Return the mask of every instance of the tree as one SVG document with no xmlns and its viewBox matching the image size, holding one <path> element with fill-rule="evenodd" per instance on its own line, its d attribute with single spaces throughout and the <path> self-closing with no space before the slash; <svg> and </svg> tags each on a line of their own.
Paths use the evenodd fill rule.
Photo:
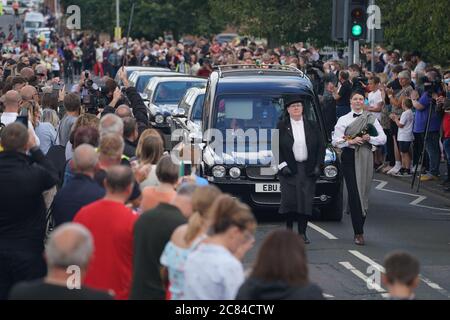
<svg viewBox="0 0 450 320">
<path fill-rule="evenodd" d="M 446 66 L 450 65 L 450 31 L 449 24 L 450 8 L 448 0 L 434 0 L 431 2 L 420 0 L 404 0 L 400 1 L 388 0 L 377 0 L 377 4 L 381 7 L 383 24 L 385 28 L 385 36 L 386 42 L 394 48 L 411 51 L 418 50 L 425 54 L 428 61 L 432 61 Z"/>
<path fill-rule="evenodd" d="M 165 31 L 173 33 L 176 39 L 185 34 L 202 34 L 209 35 L 221 31 L 225 25 L 222 19 L 210 16 L 210 12 L 209 3 L 202 0 L 155 0 L 151 1 L 143 0 L 137 0 L 131 36 L 136 37 L 144 37 L 151 39 L 161 36 Z M 82 29 L 98 32 L 106 32 L 112 34 L 114 29 L 116 20 L 115 1 L 105 0 L 80 0 L 76 3 L 81 7 L 82 21 Z M 131 1 L 127 1 L 121 0 L 120 4 L 121 24 L 123 31 L 127 30 L 131 7 Z M 72 0 L 61 0 L 64 7 L 72 4 Z"/>
<path fill-rule="evenodd" d="M 298 41 L 299 35 L 305 35 L 311 28 L 314 9 L 311 5 L 311 1 L 305 0 L 268 0 L 264 1 L 254 0 L 232 0 L 228 1 L 218 0 L 210 0 L 212 11 L 214 16 L 223 15 L 227 21 L 235 25 L 239 26 L 242 31 L 247 34 L 267 38 L 270 47 L 274 47 L 284 43 Z"/>
</svg>

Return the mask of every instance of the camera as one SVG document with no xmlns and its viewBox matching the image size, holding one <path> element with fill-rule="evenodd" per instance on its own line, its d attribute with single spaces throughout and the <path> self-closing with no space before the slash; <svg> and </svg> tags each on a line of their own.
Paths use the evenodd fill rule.
<svg viewBox="0 0 450 320">
<path fill-rule="evenodd" d="M 108 91 L 106 87 L 99 87 L 95 84 L 93 80 L 91 80 L 89 76 L 89 72 L 85 72 L 85 78 L 83 86 L 82 103 L 86 109 L 86 112 L 92 114 L 97 115 L 100 109 L 105 108 L 108 104 Z"/>
<path fill-rule="evenodd" d="M 366 77 L 360 76 L 356 78 L 355 77 L 354 81 L 359 83 L 363 83 L 366 86 L 368 86 L 369 82 L 369 79 Z"/>
<path fill-rule="evenodd" d="M 424 91 L 431 95 L 435 93 L 439 93 L 440 92 L 442 88 L 441 81 L 438 79 L 431 81 L 427 76 L 423 76 L 420 80 L 424 85 Z"/>
</svg>

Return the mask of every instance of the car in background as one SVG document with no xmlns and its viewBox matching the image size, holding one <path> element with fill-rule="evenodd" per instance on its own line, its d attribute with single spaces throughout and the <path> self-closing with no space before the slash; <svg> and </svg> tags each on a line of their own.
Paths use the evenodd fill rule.
<svg viewBox="0 0 450 320">
<path fill-rule="evenodd" d="M 185 94 L 190 88 L 197 87 L 202 88 L 206 86 L 207 80 L 203 78 L 186 76 L 182 77 L 155 77 L 151 79 L 144 91 L 148 98 L 147 107 L 149 115 L 150 124 L 157 129 L 161 130 L 163 134 L 169 135 L 171 132 L 170 126 L 168 121 L 171 117 L 173 112 L 178 108 L 178 104 Z"/>
<path fill-rule="evenodd" d="M 202 138 L 199 142 L 194 142 L 191 149 L 201 149 L 202 158 L 196 172 L 223 191 L 239 198 L 260 212 L 270 210 L 272 213 L 278 209 L 281 201 L 280 184 L 278 178 L 277 148 L 276 132 L 277 124 L 286 112 L 285 107 L 288 101 L 301 100 L 304 106 L 304 116 L 318 127 L 322 133 L 321 137 L 326 148 L 326 153 L 321 176 L 317 182 L 313 217 L 333 221 L 341 221 L 343 214 L 343 182 L 339 159 L 324 128 L 323 118 L 318 100 L 310 80 L 305 74 L 293 67 L 272 65 L 266 69 L 256 66 L 222 66 L 211 74 L 206 90 L 200 131 Z M 188 137 L 197 139 L 199 133 L 195 131 L 187 132 Z M 218 133 L 229 139 L 217 140 Z M 250 139 L 251 132 L 255 132 L 254 139 Z M 193 143 L 190 138 L 188 143 Z"/>
<path fill-rule="evenodd" d="M 199 88 L 195 87 L 188 90 L 183 98 L 179 103 L 178 108 L 169 121 L 169 125 L 172 133 L 175 131 L 180 129 L 186 131 L 186 134 L 191 134 L 191 137 L 197 137 L 201 135 L 201 129 L 202 123 L 204 102 L 205 98 L 206 90 L 205 88 Z M 174 147 L 179 141 L 172 141 Z"/>
<path fill-rule="evenodd" d="M 129 85 L 135 87 L 136 89 L 141 95 L 145 99 L 149 98 L 144 94 L 144 91 L 149 82 L 153 77 L 157 76 L 161 77 L 162 76 L 187 76 L 184 74 L 171 71 L 155 70 L 150 71 L 134 71 L 129 77 Z"/>
<path fill-rule="evenodd" d="M 136 71 L 163 71 L 168 72 L 172 71 L 168 68 L 156 67 L 152 67 L 134 66 L 125 66 L 125 71 L 128 79 L 130 79 L 131 74 Z M 115 78 L 116 84 L 117 82 L 120 86 L 121 84 L 121 82 L 119 78 L 119 74 L 117 74 Z"/>
<path fill-rule="evenodd" d="M 44 27 L 45 27 L 45 19 L 43 14 L 39 12 L 26 12 L 23 24 L 24 28 L 24 33 L 29 34 L 35 34 L 39 31 L 38 30 Z"/>
<path fill-rule="evenodd" d="M 224 43 L 230 43 L 239 38 L 239 35 L 235 33 L 222 33 L 217 35 L 216 34 L 215 40 L 221 45 Z"/>
</svg>

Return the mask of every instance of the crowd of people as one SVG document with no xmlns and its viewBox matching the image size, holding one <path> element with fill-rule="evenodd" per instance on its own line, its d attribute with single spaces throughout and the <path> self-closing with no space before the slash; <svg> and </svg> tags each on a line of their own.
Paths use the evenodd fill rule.
<svg viewBox="0 0 450 320">
<path fill-rule="evenodd" d="M 46 69 L 49 76 L 58 79 L 63 77 L 68 82 L 75 77 L 83 77 L 82 70 L 91 70 L 94 75 L 102 77 L 106 75 L 115 78 L 120 67 L 124 61 L 131 66 L 153 66 L 170 68 L 175 71 L 197 76 L 208 77 L 215 66 L 224 64 L 279 65 L 294 66 L 309 75 L 321 99 L 327 130 L 331 134 L 338 119 L 350 111 L 350 94 L 356 90 L 363 91 L 365 98 L 365 110 L 373 113 L 380 122 L 388 138 L 387 143 L 375 152 L 374 165 L 377 171 L 400 177 L 409 177 L 418 170 L 423 170 L 422 181 L 437 180 L 442 175 L 440 161 L 446 158 L 448 164 L 450 127 L 448 98 L 450 71 L 437 69 L 425 62 L 420 52 L 402 53 L 378 47 L 374 55 L 366 48 L 361 49 L 362 63 L 346 65 L 343 51 L 336 52 L 330 60 L 324 60 L 317 48 L 298 43 L 289 47 L 270 49 L 245 39 L 222 43 L 204 38 L 198 38 L 185 44 L 160 38 L 153 41 L 139 40 L 130 40 L 125 51 L 126 40 L 100 42 L 98 38 L 81 35 L 76 39 L 66 38 L 58 39 L 45 51 L 27 41 L 7 50 L 3 57 L 3 68 L 4 78 L 11 74 L 11 69 L 22 70 L 27 62 L 31 65 L 39 65 Z M 442 186 L 449 192 L 450 183 L 448 178 Z M 371 59 L 374 59 L 375 70 L 371 70 Z M 423 161 L 424 167 L 417 168 Z"/>
<path fill-rule="evenodd" d="M 287 65 L 300 69 L 310 76 L 319 94 L 327 129 L 330 136 L 339 119 L 350 112 L 352 92 L 361 91 L 365 109 L 380 121 L 388 142 L 374 153 L 374 169 L 401 177 L 411 176 L 412 167 L 419 164 L 422 150 L 426 149 L 424 180 L 439 179 L 442 154 L 441 139 L 450 168 L 450 119 L 448 98 L 450 73 L 427 66 L 418 52 L 401 57 L 398 52 L 378 49 L 374 71 L 367 64 L 345 66 L 341 51 L 334 59 L 322 62 L 318 48 L 307 48 L 301 43 L 285 48 L 269 49 L 251 42 L 239 41 L 223 44 L 203 38 L 189 45 L 175 42 L 132 40 L 125 55 L 125 40 L 103 43 L 91 37 L 59 39 L 46 50 L 25 40 L 21 45 L 4 43 L 0 72 L 1 105 L 0 204 L 0 299 L 174 299 L 324 299 L 321 289 L 310 282 L 303 238 L 289 231 L 275 231 L 265 239 L 249 277 L 245 276 L 241 260 L 254 244 L 256 221 L 249 207 L 195 176 L 182 176 L 184 171 L 164 153 L 164 143 L 160 133 L 150 127 L 144 102 L 134 87 L 129 86 L 125 71 L 120 68 L 125 57 L 128 65 L 161 66 L 189 74 L 208 77 L 216 64 Z M 405 254 L 396 254 L 386 259 L 386 284 L 395 298 L 410 299 L 417 284 L 419 266 L 415 259 Z M 107 107 L 95 112 L 85 112 L 83 96 L 90 80 L 82 69 L 102 77 L 107 89 Z M 67 290 L 67 269 L 75 265 L 81 270 L 82 290 Z M 71 70 L 81 78 L 70 90 L 64 87 L 62 77 L 69 86 Z M 122 81 L 124 90 L 112 79 L 116 76 Z M 445 184 L 448 191 L 450 186 L 450 177 Z"/>
</svg>

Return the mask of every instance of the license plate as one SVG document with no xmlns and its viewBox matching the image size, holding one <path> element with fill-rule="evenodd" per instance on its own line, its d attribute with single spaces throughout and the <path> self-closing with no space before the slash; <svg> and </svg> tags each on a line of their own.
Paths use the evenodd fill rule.
<svg viewBox="0 0 450 320">
<path fill-rule="evenodd" d="M 258 193 L 279 193 L 281 192 L 280 185 L 279 183 L 273 183 L 271 184 L 256 184 L 255 187 L 255 192 Z"/>
</svg>

